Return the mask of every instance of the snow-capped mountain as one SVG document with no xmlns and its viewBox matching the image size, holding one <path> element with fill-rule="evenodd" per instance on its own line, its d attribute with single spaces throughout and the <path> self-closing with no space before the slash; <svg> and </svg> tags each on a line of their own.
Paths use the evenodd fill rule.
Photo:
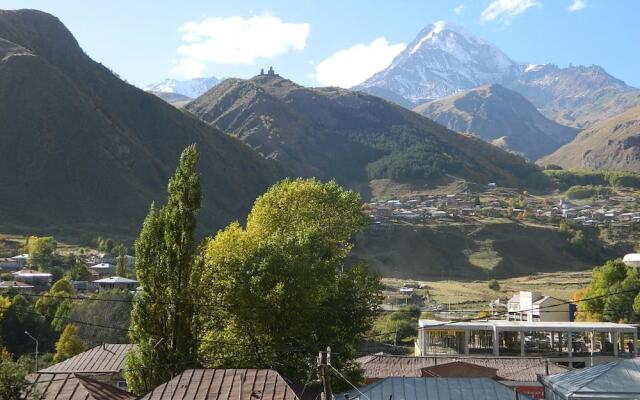
<svg viewBox="0 0 640 400">
<path fill-rule="evenodd" d="M 215 77 L 208 77 L 206 78 L 198 78 L 180 81 L 173 79 L 166 79 L 160 82 L 151 84 L 145 87 L 144 90 L 151 92 L 174 93 L 179 94 L 194 99 L 198 97 L 219 83 L 219 79 Z"/>
<path fill-rule="evenodd" d="M 501 83 L 516 76 L 520 68 L 518 64 L 508 57 L 492 44 L 473 35 L 454 25 L 443 21 L 439 21 L 424 28 L 412 42 L 392 62 L 390 66 L 372 76 L 354 89 L 371 93 L 398 102 L 398 96 L 414 104 L 443 97 L 486 84 Z"/>
</svg>

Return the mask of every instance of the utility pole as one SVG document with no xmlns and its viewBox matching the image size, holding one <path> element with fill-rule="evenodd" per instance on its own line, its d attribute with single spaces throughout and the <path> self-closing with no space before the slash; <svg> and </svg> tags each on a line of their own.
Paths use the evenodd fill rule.
<svg viewBox="0 0 640 400">
<path fill-rule="evenodd" d="M 333 397 L 331 385 L 330 371 L 331 361 L 331 349 L 328 345 L 326 352 L 319 351 L 318 362 L 318 366 L 321 379 L 323 386 L 323 392 L 322 394 L 323 400 L 333 400 Z"/>
<path fill-rule="evenodd" d="M 28 331 L 25 331 L 24 333 L 35 342 L 35 371 L 37 374 L 38 370 L 38 358 L 39 350 L 38 352 L 39 347 L 39 343 L 37 339 L 31 335 Z"/>
</svg>

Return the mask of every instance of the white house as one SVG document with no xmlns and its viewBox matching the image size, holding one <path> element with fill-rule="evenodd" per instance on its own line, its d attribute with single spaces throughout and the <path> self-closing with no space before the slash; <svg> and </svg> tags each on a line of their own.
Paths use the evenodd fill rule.
<svg viewBox="0 0 640 400">
<path fill-rule="evenodd" d="M 23 267 L 27 265 L 29 256 L 28 254 L 21 254 L 13 257 L 11 257 L 11 259 L 17 262 L 20 267 Z"/>
<path fill-rule="evenodd" d="M 538 292 L 521 291 L 515 295 L 507 302 L 508 320 L 513 321 L 520 321 L 537 322 L 535 321 L 548 322 L 555 321 L 559 322 L 571 320 L 570 303 L 550 296 L 544 296 Z"/>
<path fill-rule="evenodd" d="M 640 267 L 640 253 L 632 253 L 624 256 L 623 261 L 627 266 L 638 267 Z"/>
<path fill-rule="evenodd" d="M 115 272 L 116 267 L 114 264 L 108 263 L 100 263 L 90 266 L 89 269 L 91 271 L 95 271 L 101 277 L 105 277 L 113 275 Z"/>
<path fill-rule="evenodd" d="M 31 284 L 36 285 L 46 285 L 50 283 L 52 279 L 52 274 L 24 268 L 20 270 L 13 273 L 15 280 L 22 282 Z"/>
</svg>

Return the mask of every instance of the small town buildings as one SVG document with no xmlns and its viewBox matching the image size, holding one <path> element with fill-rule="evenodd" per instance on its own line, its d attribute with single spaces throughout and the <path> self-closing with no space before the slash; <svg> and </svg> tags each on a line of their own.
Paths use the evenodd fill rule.
<svg viewBox="0 0 640 400">
<path fill-rule="evenodd" d="M 89 270 L 97 273 L 99 277 L 106 277 L 111 276 L 115 274 L 116 266 L 117 265 L 109 263 L 103 262 L 101 262 L 101 263 L 93 265 L 89 267 Z"/>
<path fill-rule="evenodd" d="M 511 389 L 489 378 L 438 378 L 416 377 L 389 377 L 366 386 L 336 395 L 335 400 L 387 400 L 391 399 L 404 400 L 512 400 L 516 399 L 516 393 Z M 531 399 L 525 395 L 520 395 L 519 399 Z"/>
<path fill-rule="evenodd" d="M 640 359 L 619 360 L 587 368 L 574 370 L 550 376 L 540 376 L 539 380 L 544 385 L 545 399 L 550 400 L 595 399 L 640 399 Z"/>
<path fill-rule="evenodd" d="M 558 374 L 568 370 L 556 364 L 540 358 L 530 357 L 428 357 L 393 355 L 378 353 L 361 357 L 355 360 L 359 365 L 367 384 L 376 382 L 387 377 L 429 377 L 486 377 L 496 380 L 518 392 L 528 394 L 535 398 L 542 398 L 543 392 L 543 386 L 538 380 L 538 375 Z"/>
<path fill-rule="evenodd" d="M 415 343 L 415 356 L 490 354 L 497 356 L 504 355 L 525 357 L 534 355 L 571 363 L 575 361 L 587 362 L 593 364 L 605 359 L 631 353 L 637 356 L 637 346 L 628 347 L 628 342 L 637 343 L 638 331 L 635 325 L 604 322 L 539 322 L 495 320 L 460 322 L 447 322 L 419 319 L 418 339 Z"/>
<path fill-rule="evenodd" d="M 52 274 L 44 272 L 37 271 L 25 268 L 20 270 L 13 273 L 15 280 L 25 283 L 30 284 L 37 286 L 45 286 L 51 283 L 52 278 Z"/>
<path fill-rule="evenodd" d="M 22 265 L 12 258 L 0 258 L 0 272 L 2 273 L 9 272 L 13 272 L 23 267 L 22 266 Z"/>
<path fill-rule="evenodd" d="M 144 396 L 139 400 L 167 400 L 200 399 L 258 400 L 262 399 L 277 400 L 300 400 L 304 398 L 314 399 L 313 392 L 306 387 L 307 397 L 303 397 L 305 390 L 292 383 L 275 370 L 269 369 L 189 369 L 176 376 L 171 380 L 159 386 Z"/>
<path fill-rule="evenodd" d="M 29 293 L 33 291 L 35 287 L 32 285 L 21 282 L 15 281 L 0 281 L 0 292 L 4 292 L 6 291 L 13 290 L 19 293 Z"/>
<path fill-rule="evenodd" d="M 93 281 L 93 283 L 98 285 L 100 290 L 122 289 L 125 290 L 135 290 L 138 285 L 138 281 L 122 277 L 114 276 L 105 278 Z"/>
<path fill-rule="evenodd" d="M 530 321 L 528 322 L 541 321 L 545 322 L 552 321 L 571 321 L 573 317 L 571 312 L 572 308 L 568 302 L 549 296 L 544 296 L 538 292 L 521 291 L 507 301 L 508 319 L 512 321 Z"/>
</svg>

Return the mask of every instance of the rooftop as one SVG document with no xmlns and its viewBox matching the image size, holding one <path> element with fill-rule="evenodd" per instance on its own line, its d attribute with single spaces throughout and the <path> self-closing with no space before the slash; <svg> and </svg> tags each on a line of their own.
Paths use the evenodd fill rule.
<svg viewBox="0 0 640 400">
<path fill-rule="evenodd" d="M 414 400 L 514 400 L 515 392 L 506 386 L 488 378 L 433 378 L 411 377 L 389 377 L 356 390 L 352 390 L 335 396 L 336 400 L 346 400 L 347 396 L 351 400 L 387 400 L 391 399 Z M 521 395 L 520 398 L 527 398 Z"/>
<path fill-rule="evenodd" d="M 137 396 L 107 384 L 88 377 L 75 374 L 33 374 L 27 378 L 34 384 L 29 390 L 30 394 L 37 394 L 37 399 L 50 400 L 136 400 Z M 35 389 L 35 393 L 31 392 Z"/>
<path fill-rule="evenodd" d="M 542 358 L 522 357 L 476 357 L 472 356 L 460 357 L 436 357 L 414 356 L 402 356 L 383 354 L 376 354 L 362 357 L 356 360 L 363 371 L 364 376 L 367 380 L 380 379 L 392 376 L 422 377 L 422 369 L 460 361 L 483 367 L 496 369 L 496 374 L 499 380 L 525 382 L 536 382 L 538 374 L 545 374 L 548 367 L 549 374 L 565 373 L 566 369 L 551 362 L 547 364 Z"/>
<path fill-rule="evenodd" d="M 12 273 L 15 275 L 23 277 L 50 277 L 53 275 L 52 274 L 24 268 L 24 269 L 14 272 Z"/>
<path fill-rule="evenodd" d="M 627 399 L 640 397 L 640 359 L 631 359 L 620 361 L 616 361 L 588 368 L 578 369 L 555 375 L 540 378 L 541 382 L 547 386 L 553 387 L 554 392 L 560 393 L 565 398 L 595 398 L 599 394 L 607 394 L 606 398 L 622 398 Z"/>
<path fill-rule="evenodd" d="M 631 333 L 636 332 L 637 328 L 635 325 L 627 324 L 620 324 L 608 322 L 558 322 L 554 321 L 544 322 L 512 321 L 502 320 L 468 321 L 458 322 L 446 322 L 434 320 L 419 319 L 419 327 L 431 330 L 445 330 L 450 329 L 473 330 L 493 330 L 495 328 L 500 331 L 548 331 L 565 332 L 569 331 L 574 332 L 590 331 L 599 332 L 626 332 Z"/>
<path fill-rule="evenodd" d="M 134 349 L 135 345 L 131 344 L 104 344 L 90 349 L 66 360 L 39 371 L 39 373 L 119 373 L 124 369 L 125 359 L 127 354 Z"/>
<path fill-rule="evenodd" d="M 170 381 L 159 386 L 145 396 L 141 400 L 211 399 L 265 400 L 299 400 L 299 391 L 286 379 L 276 371 L 268 369 L 191 369 L 183 372 L 175 377 Z"/>
<path fill-rule="evenodd" d="M 109 277 L 93 281 L 95 283 L 133 283 L 137 284 L 139 282 L 136 280 L 134 280 L 122 277 L 116 276 L 111 276 L 113 277 Z"/>
</svg>

